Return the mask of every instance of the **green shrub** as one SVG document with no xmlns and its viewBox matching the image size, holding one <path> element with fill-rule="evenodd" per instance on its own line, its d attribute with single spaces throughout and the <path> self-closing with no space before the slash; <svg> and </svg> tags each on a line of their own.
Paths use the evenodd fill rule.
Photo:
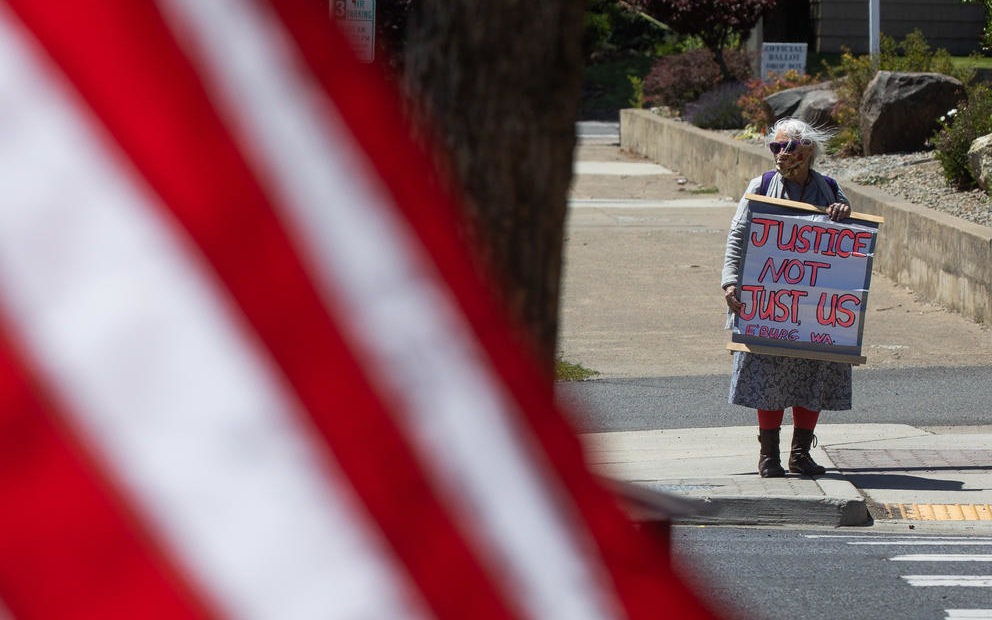
<svg viewBox="0 0 992 620">
<path fill-rule="evenodd" d="M 974 70 L 969 68 L 958 69 L 953 66 L 950 54 L 945 50 L 932 51 L 921 31 L 915 29 L 901 42 L 883 34 L 880 39 L 880 50 L 877 67 L 873 65 L 871 57 L 867 55 L 856 56 L 845 48 L 838 65 L 832 67 L 824 66 L 828 76 L 835 80 L 838 102 L 834 110 L 834 117 L 840 127 L 828 144 L 828 150 L 841 155 L 859 155 L 863 153 L 860 131 L 860 104 L 866 89 L 878 70 L 909 72 L 935 72 L 955 77 L 968 86 L 974 79 Z"/>
<path fill-rule="evenodd" d="M 935 156 L 942 166 L 944 176 L 948 183 L 961 190 L 972 189 L 978 185 L 969 168 L 967 154 L 972 142 L 979 137 L 992 133 L 992 91 L 987 85 L 977 85 L 972 88 L 967 101 L 940 119 L 941 127 L 934 136 Z"/>
<path fill-rule="evenodd" d="M 984 6 L 986 14 L 986 22 L 983 29 L 982 44 L 982 50 L 987 54 L 992 52 L 992 0 L 960 0 L 965 4 L 979 4 Z"/>
<path fill-rule="evenodd" d="M 561 381 L 584 381 L 600 374 L 599 372 L 584 367 L 580 364 L 566 361 L 560 355 L 556 358 L 555 365 L 555 379 Z"/>
<path fill-rule="evenodd" d="M 743 128 L 745 124 L 738 102 L 742 94 L 747 88 L 745 84 L 738 82 L 731 82 L 722 84 L 704 94 L 695 102 L 686 105 L 684 117 L 690 123 L 698 127 L 706 129 L 736 129 Z"/>
<path fill-rule="evenodd" d="M 582 41 L 583 51 L 587 64 L 612 61 L 631 55 L 649 54 L 654 55 L 657 51 L 659 40 L 664 38 L 664 32 L 657 26 L 643 19 L 614 0 L 590 0 L 586 3 L 585 24 Z M 379 3 L 387 6 L 396 1 Z"/>
<path fill-rule="evenodd" d="M 795 70 L 790 70 L 780 76 L 771 72 L 768 80 L 754 79 L 748 82 L 746 91 L 739 98 L 737 104 L 744 120 L 754 131 L 764 133 L 775 119 L 769 117 L 764 101 L 765 98 L 774 93 L 791 88 L 807 85 L 817 81 L 817 77 L 799 73 Z"/>
<path fill-rule="evenodd" d="M 605 55 L 607 50 L 612 51 L 609 46 L 609 39 L 611 31 L 611 25 L 610 16 L 605 13 L 598 13 L 590 10 L 585 12 L 585 21 L 582 44 L 584 57 L 589 62 L 601 55 Z"/>
<path fill-rule="evenodd" d="M 835 89 L 838 99 L 833 111 L 834 118 L 838 125 L 838 130 L 828 143 L 828 149 L 841 155 L 860 155 L 863 151 L 861 143 L 860 124 L 860 103 L 867 86 L 877 71 L 868 55 L 854 56 L 850 50 L 844 48 L 838 66 L 827 68 L 828 75 L 835 80 Z"/>
<path fill-rule="evenodd" d="M 644 79 L 634 74 L 628 74 L 627 77 L 632 91 L 632 95 L 628 101 L 628 103 L 632 108 L 644 108 Z"/>
<path fill-rule="evenodd" d="M 628 107 L 644 107 L 633 103 L 641 100 L 641 92 L 635 90 L 634 79 L 642 79 L 647 73 L 656 58 L 643 56 L 630 56 L 623 59 L 589 65 L 583 71 L 582 120 L 615 120 L 619 110 Z"/>
</svg>

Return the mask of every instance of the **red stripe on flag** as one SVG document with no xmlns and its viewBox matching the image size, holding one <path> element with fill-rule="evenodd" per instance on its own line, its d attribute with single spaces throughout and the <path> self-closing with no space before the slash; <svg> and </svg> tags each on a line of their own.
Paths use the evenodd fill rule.
<svg viewBox="0 0 992 620">
<path fill-rule="evenodd" d="M 473 270 L 474 261 L 464 260 L 470 251 L 463 245 L 456 224 L 463 215 L 442 188 L 426 154 L 410 140 L 396 94 L 368 66 L 341 61 L 343 41 L 325 20 L 313 18 L 311 5 L 304 0 L 271 1 L 292 34 L 313 73 L 333 99 L 339 111 L 393 197 L 397 207 L 416 232 L 471 325 L 475 335 L 490 356 L 492 372 L 500 377 L 518 403 L 522 426 L 532 429 L 589 527 L 626 611 L 633 618 L 657 618 L 660 609 L 682 618 L 713 618 L 665 563 L 667 551 L 633 527 L 619 509 L 616 499 L 591 476 L 575 433 L 562 413 L 553 403 L 553 385 L 519 346 L 491 293 Z"/>
<path fill-rule="evenodd" d="M 71 430 L 63 427 L 57 412 L 39 395 L 22 359 L 15 352 L 8 339 L 0 334 L 0 533 L 0 597 L 16 618 L 65 618 L 120 619 L 149 618 L 205 618 L 214 616 L 148 535 L 139 521 L 105 482 L 105 476 L 76 441 Z"/>
<path fill-rule="evenodd" d="M 153 4 L 131 0 L 64 3 L 57 9 L 29 0 L 8 0 L 12 7 L 54 60 L 167 207 L 195 241 L 275 359 L 368 510 L 434 612 L 441 618 L 505 618 L 514 616 L 437 497 L 420 463 L 363 374 L 311 283 L 270 202 L 205 93 L 196 70 L 184 56 Z M 326 13 L 313 12 L 310 17 L 327 19 Z"/>
</svg>

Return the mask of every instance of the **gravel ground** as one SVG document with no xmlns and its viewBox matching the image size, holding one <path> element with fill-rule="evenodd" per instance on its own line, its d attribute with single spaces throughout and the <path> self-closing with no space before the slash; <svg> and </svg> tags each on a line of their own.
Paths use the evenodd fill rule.
<svg viewBox="0 0 992 620">
<path fill-rule="evenodd" d="M 843 158 L 827 156 L 813 166 L 816 170 L 842 181 L 846 180 L 872 187 L 915 204 L 942 211 L 978 224 L 992 227 L 992 198 L 982 190 L 959 191 L 948 185 L 943 176 L 942 170 L 932 151 Z M 761 144 L 761 139 L 751 139 L 757 143 Z"/>
<path fill-rule="evenodd" d="M 944 178 L 940 163 L 935 160 L 932 152 L 842 158 L 828 157 L 814 167 L 819 171 L 839 179 L 848 179 L 858 184 L 874 186 L 880 190 L 913 203 L 944 212 L 981 225 L 992 226 L 992 198 L 982 190 L 959 191 L 948 185 Z"/>
</svg>

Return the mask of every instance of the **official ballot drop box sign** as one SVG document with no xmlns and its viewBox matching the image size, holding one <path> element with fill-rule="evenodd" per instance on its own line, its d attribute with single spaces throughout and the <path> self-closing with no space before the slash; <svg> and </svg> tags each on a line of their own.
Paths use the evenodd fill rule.
<svg viewBox="0 0 992 620">
<path fill-rule="evenodd" d="M 793 201 L 748 194 L 752 218 L 747 234 L 738 294 L 744 307 L 734 318 L 729 349 L 784 356 L 831 360 L 859 364 L 867 360 L 861 355 L 863 329 L 877 235 L 882 218 L 854 213 L 841 223 L 814 216 L 814 212 L 824 213 L 822 209 Z"/>
<path fill-rule="evenodd" d="M 807 43 L 763 43 L 761 55 L 761 80 L 767 80 L 772 72 L 780 76 L 790 70 L 795 70 L 802 75 L 806 73 Z"/>
</svg>

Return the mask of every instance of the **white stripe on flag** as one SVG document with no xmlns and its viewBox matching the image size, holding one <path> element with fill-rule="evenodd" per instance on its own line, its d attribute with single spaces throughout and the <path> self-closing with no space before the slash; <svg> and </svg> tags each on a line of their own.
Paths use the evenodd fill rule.
<svg viewBox="0 0 992 620">
<path fill-rule="evenodd" d="M 560 501 L 566 494 L 551 481 L 534 475 L 545 468 L 534 460 L 533 439 L 510 424 L 509 399 L 485 363 L 471 333 L 411 238 L 412 232 L 396 218 L 389 200 L 371 179 L 373 173 L 351 143 L 345 127 L 326 124 L 328 105 L 298 74 L 302 61 L 294 57 L 286 37 L 253 1 L 160 0 L 164 8 L 212 76 L 215 99 L 227 118 L 239 120 L 235 129 L 261 178 L 270 181 L 281 202 L 289 207 L 287 226 L 303 243 L 314 278 L 330 297 L 349 304 L 343 319 L 380 392 L 391 399 L 419 453 L 440 483 L 448 508 L 475 539 L 481 562 L 498 563 L 492 573 L 509 578 L 507 599 L 521 600 L 532 617 L 581 619 L 611 616 L 615 607 L 588 555 L 591 548 Z"/>
<path fill-rule="evenodd" d="M 129 165 L 91 126 L 78 101 L 21 31 L 5 7 L 0 9 L 0 136 L 0 185 L 5 189 L 0 211 L 0 300 L 37 366 L 55 389 L 65 410 L 79 415 L 73 422 L 122 479 L 146 519 L 225 611 L 239 618 L 415 617 L 425 615 L 418 603 L 407 598 L 412 590 L 374 531 L 370 531 L 346 481 L 331 474 L 335 468 L 316 447 L 296 408 L 225 298 L 221 297 L 192 249 L 144 187 L 136 184 Z"/>
</svg>

